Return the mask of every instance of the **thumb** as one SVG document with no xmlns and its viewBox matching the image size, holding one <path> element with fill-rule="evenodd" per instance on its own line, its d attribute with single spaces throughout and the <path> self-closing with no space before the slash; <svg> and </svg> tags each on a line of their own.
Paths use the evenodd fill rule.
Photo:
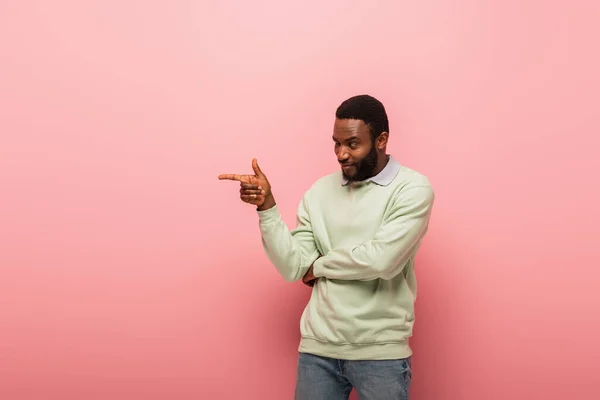
<svg viewBox="0 0 600 400">
<path fill-rule="evenodd" d="M 259 178 L 265 179 L 266 177 L 258 165 L 257 159 L 255 157 L 252 162 L 252 166 L 256 176 Z"/>
</svg>

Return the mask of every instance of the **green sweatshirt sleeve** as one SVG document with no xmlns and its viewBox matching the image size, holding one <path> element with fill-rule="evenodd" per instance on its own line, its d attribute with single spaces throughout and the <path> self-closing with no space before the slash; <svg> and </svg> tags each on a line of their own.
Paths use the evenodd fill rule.
<svg viewBox="0 0 600 400">
<path fill-rule="evenodd" d="M 390 212 L 375 235 L 373 239 L 359 245 L 335 248 L 314 262 L 313 272 L 316 277 L 324 277 L 329 279 L 352 280 L 371 280 L 380 279 L 389 280 L 401 273 L 404 267 L 423 237 L 426 233 L 434 199 L 434 194 L 432 188 L 428 186 L 420 186 L 411 188 L 403 192 L 398 193 Z"/>
<path fill-rule="evenodd" d="M 297 281 L 304 276 L 312 264 L 320 255 L 315 243 L 305 198 L 303 198 L 298 208 L 296 228 L 290 231 L 281 216 L 277 206 L 264 211 L 258 211 L 260 228 L 262 236 L 262 242 L 266 255 L 284 279 L 289 282 Z"/>
</svg>

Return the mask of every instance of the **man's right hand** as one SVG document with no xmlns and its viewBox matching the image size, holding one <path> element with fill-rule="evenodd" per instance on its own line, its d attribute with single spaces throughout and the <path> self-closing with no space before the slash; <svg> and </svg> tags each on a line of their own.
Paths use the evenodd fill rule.
<svg viewBox="0 0 600 400">
<path fill-rule="evenodd" d="M 275 201 L 271 191 L 271 186 L 266 177 L 259 167 L 256 159 L 253 159 L 252 163 L 252 167 L 254 171 L 254 175 L 225 174 L 219 175 L 218 180 L 232 180 L 240 182 L 240 197 L 242 201 L 257 206 L 259 210 L 266 210 L 275 206 Z"/>
<path fill-rule="evenodd" d="M 317 281 L 317 278 L 314 276 L 313 271 L 313 267 L 312 265 L 304 276 L 303 275 L 302 282 L 309 287 L 313 287 Z"/>
</svg>

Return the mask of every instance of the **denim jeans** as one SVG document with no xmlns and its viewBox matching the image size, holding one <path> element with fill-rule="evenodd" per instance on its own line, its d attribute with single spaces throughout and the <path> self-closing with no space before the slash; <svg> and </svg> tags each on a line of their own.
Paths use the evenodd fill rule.
<svg viewBox="0 0 600 400">
<path fill-rule="evenodd" d="M 368 360 L 360 361 L 332 359 L 305 353 L 300 353 L 298 362 L 297 379 L 295 393 L 295 400 L 347 400 L 352 389 L 354 387 L 360 400 L 408 400 L 410 384 L 412 379 L 411 358 L 391 360 Z"/>
</svg>

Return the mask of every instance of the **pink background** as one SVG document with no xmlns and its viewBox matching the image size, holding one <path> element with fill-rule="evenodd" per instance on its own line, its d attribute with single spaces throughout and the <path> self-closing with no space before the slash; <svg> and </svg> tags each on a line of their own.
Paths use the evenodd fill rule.
<svg viewBox="0 0 600 400">
<path fill-rule="evenodd" d="M 217 181 L 219 173 L 249 173 L 255 156 L 272 183 L 285 220 L 292 226 L 299 197 L 315 179 L 337 168 L 330 137 L 336 105 L 351 95 L 368 92 L 384 101 L 391 119 L 391 152 L 402 162 L 429 176 L 437 191 L 434 217 L 418 263 L 419 294 L 414 342 L 414 400 L 598 399 L 599 344 L 600 131 L 599 3 L 595 1 L 304 1 L 0 1 L 0 398 L 6 400 L 292 399 L 301 313 L 310 291 L 300 283 L 287 285 L 263 255 L 254 208 L 239 202 L 237 184 Z"/>
</svg>

